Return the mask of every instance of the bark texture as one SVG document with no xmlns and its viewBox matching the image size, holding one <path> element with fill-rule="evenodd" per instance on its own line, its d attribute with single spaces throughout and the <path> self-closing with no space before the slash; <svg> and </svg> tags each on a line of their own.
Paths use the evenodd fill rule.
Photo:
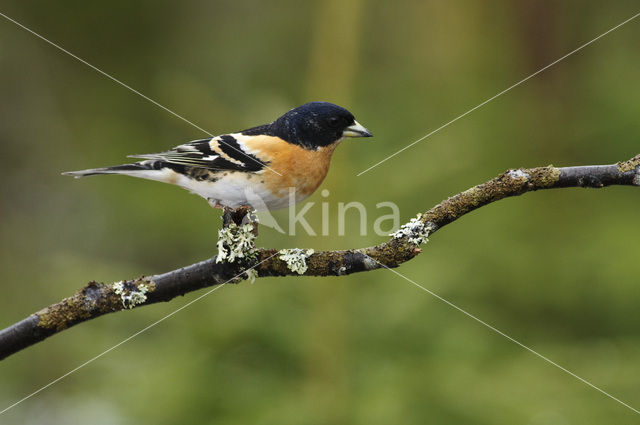
<svg viewBox="0 0 640 425">
<path fill-rule="evenodd" d="M 509 170 L 488 181 L 448 198 L 427 211 L 420 214 L 387 241 L 378 245 L 359 249 L 317 252 L 310 254 L 301 254 L 305 269 L 295 268 L 278 250 L 252 247 L 238 262 L 218 261 L 216 257 L 165 273 L 107 284 L 92 281 L 72 295 L 35 313 L 0 332 L 0 360 L 74 325 L 109 313 L 138 307 L 171 299 L 202 288 L 225 283 L 237 283 L 248 277 L 287 276 L 340 276 L 387 267 L 396 267 L 421 253 L 419 245 L 430 235 L 468 213 L 492 202 L 537 190 L 573 187 L 600 188 L 613 185 L 640 186 L 640 154 L 626 161 L 610 165 L 583 166 L 558 168 L 553 166 Z M 246 223 L 253 226 L 252 233 L 257 236 L 257 226 L 246 210 L 240 211 L 224 211 L 223 216 L 224 226 L 240 229 Z"/>
</svg>

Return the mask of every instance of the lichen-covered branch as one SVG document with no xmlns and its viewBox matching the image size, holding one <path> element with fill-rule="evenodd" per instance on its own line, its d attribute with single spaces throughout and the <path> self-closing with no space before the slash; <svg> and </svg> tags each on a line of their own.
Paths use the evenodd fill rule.
<svg viewBox="0 0 640 425">
<path fill-rule="evenodd" d="M 162 274 L 107 284 L 92 281 L 73 295 L 47 307 L 0 331 L 0 360 L 71 326 L 112 312 L 134 308 L 171 299 L 202 288 L 229 282 L 236 283 L 244 279 L 271 276 L 339 276 L 386 267 L 396 267 L 421 253 L 420 246 L 430 235 L 468 213 L 492 202 L 537 190 L 573 187 L 600 188 L 611 185 L 640 186 L 640 154 L 626 161 L 611 165 L 569 167 L 557 168 L 552 166 L 510 170 L 490 180 L 451 197 L 417 216 L 391 236 L 390 240 L 375 246 L 359 249 L 317 252 L 298 248 L 283 250 L 256 248 L 253 243 L 257 232 L 257 225 L 247 210 L 225 211 L 223 215 L 224 222 L 218 245 L 223 255 Z"/>
</svg>

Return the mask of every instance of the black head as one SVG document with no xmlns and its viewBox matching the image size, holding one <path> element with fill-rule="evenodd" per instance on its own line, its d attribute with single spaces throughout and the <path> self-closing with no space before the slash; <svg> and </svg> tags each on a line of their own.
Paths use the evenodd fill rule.
<svg viewBox="0 0 640 425">
<path fill-rule="evenodd" d="M 297 144 L 307 149 L 316 149 L 333 143 L 344 137 L 369 137 L 373 136 L 366 129 L 356 122 L 354 116 L 347 110 L 334 104 L 326 102 L 310 102 L 289 111 L 269 125 L 245 131 L 244 134 L 260 134 L 252 132 L 259 129 L 264 133 L 279 137 L 291 143 Z"/>
</svg>

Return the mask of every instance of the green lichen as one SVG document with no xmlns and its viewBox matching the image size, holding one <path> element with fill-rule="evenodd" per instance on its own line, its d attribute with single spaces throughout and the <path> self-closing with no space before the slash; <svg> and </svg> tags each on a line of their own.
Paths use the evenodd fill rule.
<svg viewBox="0 0 640 425">
<path fill-rule="evenodd" d="M 292 271 L 301 275 L 305 273 L 308 269 L 306 261 L 308 257 L 314 253 L 314 249 L 306 249 L 294 248 L 292 249 L 283 249 L 279 251 L 279 258 L 285 262 L 288 269 Z"/>
<path fill-rule="evenodd" d="M 255 246 L 254 241 L 256 237 L 253 225 L 249 223 L 239 226 L 234 223 L 232 223 L 227 226 L 219 230 L 217 243 L 218 253 L 215 262 L 220 263 L 225 261 L 231 263 L 239 259 L 250 259 L 254 257 L 255 253 Z"/>
<path fill-rule="evenodd" d="M 249 283 L 253 284 L 258 276 L 258 272 L 254 269 L 253 268 L 245 271 L 245 275 L 247 280 L 249 280 Z"/>
<path fill-rule="evenodd" d="M 431 223 L 425 224 L 423 213 L 418 213 L 416 217 L 411 219 L 408 223 L 402 225 L 400 229 L 395 232 L 390 234 L 394 239 L 398 239 L 406 237 L 409 242 L 415 245 L 420 245 L 428 242 L 428 237 L 433 228 Z"/>
<path fill-rule="evenodd" d="M 123 307 L 130 309 L 134 308 L 135 306 L 146 302 L 147 298 L 146 294 L 150 289 L 146 283 L 138 283 L 123 281 L 112 283 L 112 287 L 115 294 L 120 296 Z"/>
</svg>

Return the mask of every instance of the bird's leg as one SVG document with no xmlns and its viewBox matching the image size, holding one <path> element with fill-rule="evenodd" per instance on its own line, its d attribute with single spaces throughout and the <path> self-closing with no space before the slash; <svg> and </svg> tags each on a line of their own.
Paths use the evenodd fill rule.
<svg viewBox="0 0 640 425">
<path fill-rule="evenodd" d="M 251 224 L 253 228 L 252 232 L 257 236 L 258 232 L 258 220 L 254 210 L 253 211 L 251 207 L 245 206 L 236 208 L 223 207 L 223 213 L 222 217 L 223 223 L 223 227 L 229 227 L 230 224 L 235 224 L 239 227 L 245 224 Z"/>
</svg>

